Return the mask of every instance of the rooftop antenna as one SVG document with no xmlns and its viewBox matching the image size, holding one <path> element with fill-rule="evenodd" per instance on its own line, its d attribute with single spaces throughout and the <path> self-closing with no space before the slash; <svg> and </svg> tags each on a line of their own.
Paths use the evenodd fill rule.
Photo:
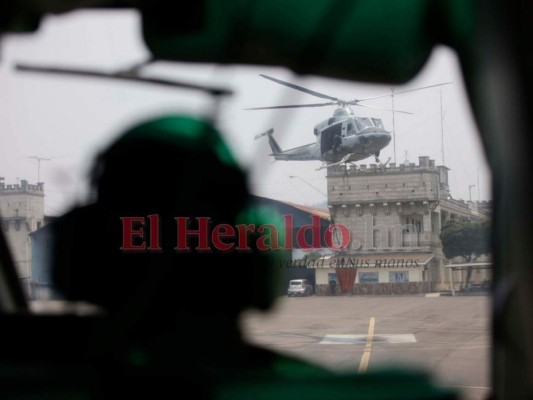
<svg viewBox="0 0 533 400">
<path fill-rule="evenodd" d="M 41 161 L 50 161 L 51 159 L 52 158 L 47 158 L 35 156 L 29 156 L 30 159 L 36 159 L 37 161 L 37 183 L 40 183 L 40 165 Z"/>
<path fill-rule="evenodd" d="M 404 154 L 405 159 L 404 161 L 404 165 L 407 166 L 409 165 L 408 155 L 408 151 L 405 151 Z"/>
<path fill-rule="evenodd" d="M 396 163 L 396 144 L 395 140 L 396 136 L 395 131 L 395 105 L 394 100 L 395 94 L 401 94 L 420 90 L 446 85 L 453 83 L 454 82 L 444 82 L 446 83 L 441 83 L 422 87 L 411 89 L 395 92 L 395 88 L 391 88 L 391 95 L 390 93 L 392 104 L 392 131 L 393 145 L 394 159 L 394 163 Z M 377 96 L 369 98 L 363 100 L 368 100 L 383 97 L 390 95 L 384 95 L 382 96 Z M 442 102 L 441 104 L 441 110 L 442 108 Z"/>
</svg>

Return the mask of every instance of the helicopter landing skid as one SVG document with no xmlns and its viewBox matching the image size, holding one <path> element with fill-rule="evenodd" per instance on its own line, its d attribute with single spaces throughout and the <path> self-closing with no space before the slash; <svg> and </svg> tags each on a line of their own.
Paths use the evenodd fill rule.
<svg viewBox="0 0 533 400">
<path fill-rule="evenodd" d="M 350 162 L 349 160 L 351 156 L 355 154 L 356 153 L 350 153 L 346 155 L 339 161 L 334 163 L 326 164 L 328 163 L 323 163 L 320 167 L 316 169 L 317 171 L 320 170 L 330 167 L 338 165 L 344 163 L 346 164 Z"/>
</svg>

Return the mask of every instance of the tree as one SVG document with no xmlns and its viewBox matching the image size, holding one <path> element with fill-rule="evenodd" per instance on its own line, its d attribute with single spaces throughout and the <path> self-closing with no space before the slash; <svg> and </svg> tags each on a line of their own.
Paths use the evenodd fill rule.
<svg viewBox="0 0 533 400">
<path fill-rule="evenodd" d="M 479 256 L 490 253 L 490 242 L 489 238 L 490 230 L 490 226 L 488 221 L 471 221 L 465 218 L 456 218 L 447 221 L 443 226 L 440 235 L 442 243 L 444 255 L 449 259 L 457 257 L 461 257 L 468 263 L 475 261 Z M 466 285 L 469 286 L 473 268 L 468 266 L 467 270 Z"/>
</svg>

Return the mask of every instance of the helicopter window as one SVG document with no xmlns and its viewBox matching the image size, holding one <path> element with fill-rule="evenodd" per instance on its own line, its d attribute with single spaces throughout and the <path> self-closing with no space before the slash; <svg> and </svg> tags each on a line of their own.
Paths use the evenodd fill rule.
<svg viewBox="0 0 533 400">
<path fill-rule="evenodd" d="M 350 122 L 347 126 L 347 130 L 350 131 L 354 130 L 353 129 L 353 126 Z"/>
<path fill-rule="evenodd" d="M 365 129 L 365 128 L 374 126 L 371 119 L 369 118 L 355 118 L 355 122 L 358 129 L 359 130 Z"/>
<path fill-rule="evenodd" d="M 375 126 L 379 128 L 382 128 L 383 130 L 384 127 L 382 122 L 381 119 L 373 118 L 372 117 L 372 121 Z"/>
</svg>

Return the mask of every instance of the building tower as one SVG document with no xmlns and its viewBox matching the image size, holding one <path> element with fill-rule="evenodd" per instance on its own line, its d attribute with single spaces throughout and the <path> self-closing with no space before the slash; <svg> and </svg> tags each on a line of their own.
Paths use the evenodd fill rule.
<svg viewBox="0 0 533 400">
<path fill-rule="evenodd" d="M 369 294 L 369 290 L 384 294 L 418 293 L 433 290 L 445 290 L 450 286 L 444 267 L 445 262 L 439 237 L 442 224 L 449 219 L 461 216 L 471 219 L 489 217 L 466 202 L 452 199 L 448 183 L 448 167 L 436 166 L 435 161 L 426 156 L 420 156 L 418 165 L 408 162 L 397 165 L 393 163 L 386 166 L 374 164 L 348 167 L 342 164 L 328 169 L 328 204 L 332 221 L 347 227 L 351 234 L 351 246 L 342 254 L 343 262 L 350 263 L 358 269 L 354 288 L 355 294 L 360 289 Z M 334 271 L 322 271 L 323 277 L 317 277 L 317 283 L 326 283 L 330 278 L 324 275 Z M 370 286 L 360 285 L 366 283 L 378 284 Z"/>
<path fill-rule="evenodd" d="M 6 185 L 3 178 L 0 177 L 0 224 L 11 251 L 11 255 L 13 260 L 22 286 L 28 295 L 30 291 L 31 265 L 31 254 L 30 233 L 40 228 L 44 225 L 44 184 L 41 182 L 34 185 L 28 184 L 28 180 L 21 180 L 19 184 L 12 184 Z"/>
</svg>

